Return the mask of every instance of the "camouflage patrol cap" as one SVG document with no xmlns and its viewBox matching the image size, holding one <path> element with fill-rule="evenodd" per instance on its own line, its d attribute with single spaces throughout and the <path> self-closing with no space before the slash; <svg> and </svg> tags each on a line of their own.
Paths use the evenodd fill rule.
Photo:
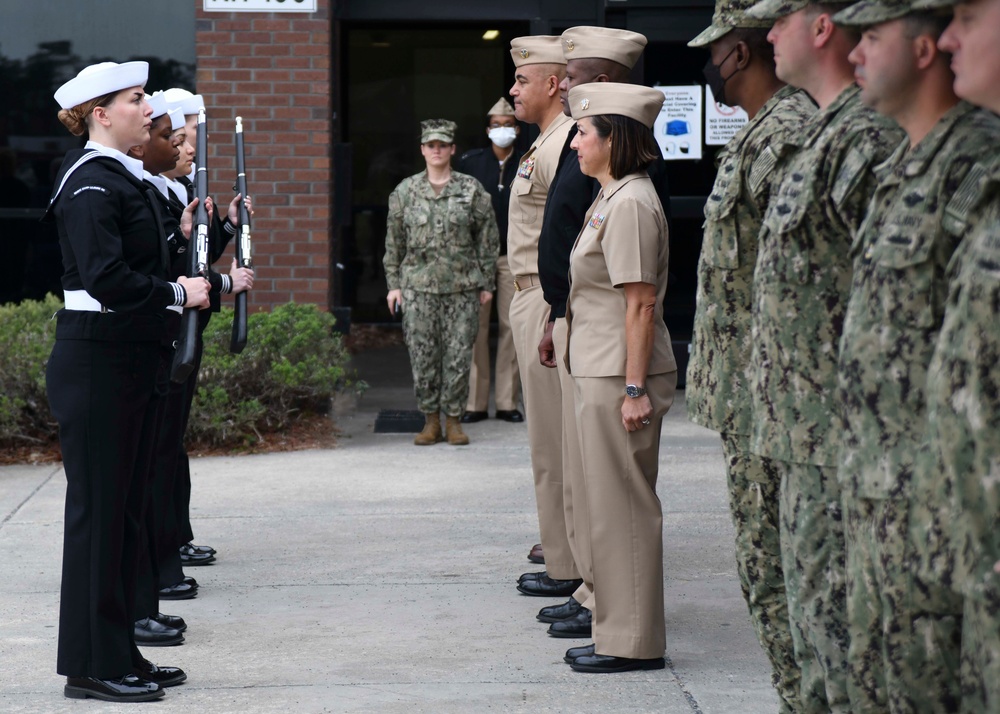
<svg viewBox="0 0 1000 714">
<path fill-rule="evenodd" d="M 914 0 L 862 0 L 833 15 L 833 19 L 836 24 L 851 27 L 868 27 L 900 18 L 914 12 L 913 4 Z"/>
<path fill-rule="evenodd" d="M 717 0 L 712 20 L 711 25 L 688 43 L 688 47 L 704 47 L 726 35 L 732 30 L 738 28 L 769 28 L 772 23 L 768 20 L 748 17 L 745 12 L 754 5 L 755 0 Z"/>
<path fill-rule="evenodd" d="M 455 122 L 443 119 L 430 119 L 421 121 L 421 145 L 435 140 L 450 144 L 454 143 L 454 137 L 457 126 Z"/>
<path fill-rule="evenodd" d="M 746 11 L 746 16 L 753 19 L 773 21 L 792 14 L 814 3 L 809 0 L 762 0 Z M 842 5 L 846 7 L 851 2 L 834 2 L 823 2 L 824 5 Z"/>
<path fill-rule="evenodd" d="M 927 12 L 931 12 L 941 10 L 951 11 L 956 5 L 966 1 L 964 0 L 914 0 L 912 7 L 914 11 Z"/>
</svg>

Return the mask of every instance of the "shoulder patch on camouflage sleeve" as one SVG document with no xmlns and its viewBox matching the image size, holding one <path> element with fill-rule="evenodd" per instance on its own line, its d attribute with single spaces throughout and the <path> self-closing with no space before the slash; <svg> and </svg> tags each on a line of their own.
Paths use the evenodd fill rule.
<svg viewBox="0 0 1000 714">
<path fill-rule="evenodd" d="M 852 147 L 846 157 L 835 180 L 831 194 L 833 200 L 838 207 L 851 195 L 860 182 L 867 170 L 870 160 L 869 156 L 857 147 Z"/>
<path fill-rule="evenodd" d="M 770 177 L 776 165 L 778 160 L 777 156 L 770 145 L 764 148 L 764 149 L 752 163 L 749 178 L 749 186 L 751 193 L 757 194 L 760 187 L 764 180 Z"/>
<path fill-rule="evenodd" d="M 962 182 L 946 206 L 942 220 L 942 227 L 953 235 L 961 235 L 967 228 L 970 215 L 985 195 L 990 182 L 989 169 L 981 163 L 976 163 L 970 168 Z"/>
</svg>

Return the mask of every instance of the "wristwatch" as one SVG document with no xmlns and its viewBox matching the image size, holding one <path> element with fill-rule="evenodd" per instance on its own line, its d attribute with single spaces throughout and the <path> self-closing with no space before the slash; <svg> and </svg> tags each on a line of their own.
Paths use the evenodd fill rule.
<svg viewBox="0 0 1000 714">
<path fill-rule="evenodd" d="M 627 384 L 625 390 L 626 395 L 631 398 L 638 398 L 646 394 L 646 389 L 632 384 Z"/>
</svg>

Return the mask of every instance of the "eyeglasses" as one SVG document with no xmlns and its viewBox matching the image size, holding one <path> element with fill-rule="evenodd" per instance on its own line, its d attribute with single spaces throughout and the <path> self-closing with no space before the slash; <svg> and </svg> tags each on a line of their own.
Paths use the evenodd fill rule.
<svg viewBox="0 0 1000 714">
<path fill-rule="evenodd" d="M 488 128 L 492 129 L 503 128 L 516 128 L 516 124 L 502 124 L 493 122 L 495 123 L 488 124 Z"/>
</svg>

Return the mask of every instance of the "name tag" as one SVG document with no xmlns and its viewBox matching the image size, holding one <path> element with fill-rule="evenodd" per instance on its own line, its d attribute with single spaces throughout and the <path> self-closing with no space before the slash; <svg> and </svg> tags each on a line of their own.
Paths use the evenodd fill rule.
<svg viewBox="0 0 1000 714">
<path fill-rule="evenodd" d="M 592 214 L 592 216 L 588 224 L 589 227 L 594 228 L 599 228 L 603 223 L 605 219 L 605 215 L 598 213 Z"/>
</svg>

